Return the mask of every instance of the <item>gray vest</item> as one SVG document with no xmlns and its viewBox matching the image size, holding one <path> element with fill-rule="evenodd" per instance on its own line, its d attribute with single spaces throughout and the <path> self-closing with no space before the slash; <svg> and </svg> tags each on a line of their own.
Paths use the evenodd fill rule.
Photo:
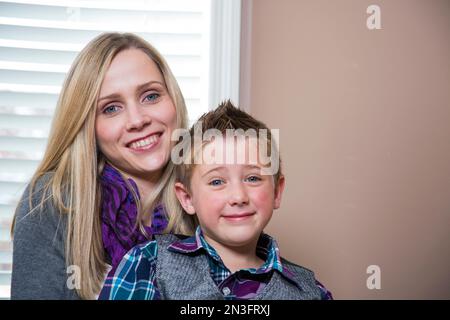
<svg viewBox="0 0 450 320">
<path fill-rule="evenodd" d="M 205 254 L 182 254 L 167 250 L 171 243 L 179 239 L 176 235 L 167 234 L 167 235 L 155 235 L 158 245 L 158 255 L 156 269 L 156 282 L 161 294 L 161 299 L 184 300 L 223 300 L 224 296 L 212 279 L 210 273 L 209 265 Z M 294 275 L 295 280 L 300 284 L 300 289 L 277 272 L 273 272 L 271 279 L 261 292 L 254 297 L 255 300 L 302 300 L 321 299 L 320 289 L 316 285 L 313 272 L 302 267 L 291 263 L 283 258 L 282 261 L 283 266 L 290 270 Z"/>
</svg>

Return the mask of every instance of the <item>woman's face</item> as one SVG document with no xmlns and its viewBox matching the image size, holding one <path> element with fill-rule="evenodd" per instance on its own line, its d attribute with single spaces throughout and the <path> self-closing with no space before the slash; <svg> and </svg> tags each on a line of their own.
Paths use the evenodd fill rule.
<svg viewBox="0 0 450 320">
<path fill-rule="evenodd" d="M 95 125 L 97 144 L 110 163 L 127 175 L 138 180 L 159 177 L 170 156 L 171 142 L 171 135 L 176 126 L 176 110 L 173 102 L 167 91 L 163 77 L 156 64 L 142 51 L 138 49 L 127 49 L 117 54 L 107 71 L 101 87 L 97 103 L 96 121 Z"/>
</svg>

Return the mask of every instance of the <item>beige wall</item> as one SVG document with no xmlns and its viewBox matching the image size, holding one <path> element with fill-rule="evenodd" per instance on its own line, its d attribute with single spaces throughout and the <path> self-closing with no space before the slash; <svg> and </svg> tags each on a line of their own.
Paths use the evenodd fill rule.
<svg viewBox="0 0 450 320">
<path fill-rule="evenodd" d="M 281 151 L 284 158 L 287 186 L 282 207 L 275 214 L 268 231 L 278 238 L 284 256 L 315 271 L 318 279 L 331 289 L 336 298 L 407 299 L 450 298 L 450 2 L 445 0 L 333 1 L 301 0 L 244 0 L 243 26 L 241 102 L 256 116 L 273 128 L 280 128 Z M 381 6 L 382 30 L 369 31 L 366 26 L 366 9 L 371 3 Z M 366 286 L 366 267 L 373 264 L 381 267 L 381 290 L 368 290 Z"/>
</svg>

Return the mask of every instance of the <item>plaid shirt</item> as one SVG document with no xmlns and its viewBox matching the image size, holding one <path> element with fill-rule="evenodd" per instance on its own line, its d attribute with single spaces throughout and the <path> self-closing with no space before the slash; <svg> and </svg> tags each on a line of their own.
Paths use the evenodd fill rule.
<svg viewBox="0 0 450 320">
<path fill-rule="evenodd" d="M 273 272 L 278 272 L 289 281 L 298 286 L 291 273 L 282 265 L 278 246 L 275 240 L 266 234 L 262 234 L 258 241 L 256 252 L 266 262 L 259 268 L 243 269 L 233 273 L 228 270 L 214 248 L 208 244 L 202 234 L 199 226 L 194 235 L 185 239 L 173 242 L 168 249 L 182 254 L 186 254 L 200 251 L 207 256 L 212 278 L 226 299 L 250 299 L 256 296 L 270 280 Z M 98 299 L 127 300 L 156 300 L 162 298 L 156 284 L 156 266 L 158 249 L 156 241 L 151 241 L 145 244 L 136 246 L 125 255 L 114 274 L 109 274 L 105 281 L 104 286 Z M 323 299 L 332 299 L 331 293 L 320 283 L 316 282 Z"/>
</svg>

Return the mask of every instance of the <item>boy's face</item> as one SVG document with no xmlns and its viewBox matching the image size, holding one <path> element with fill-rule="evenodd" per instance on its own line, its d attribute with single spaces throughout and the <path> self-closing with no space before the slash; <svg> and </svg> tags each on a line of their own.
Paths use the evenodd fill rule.
<svg viewBox="0 0 450 320">
<path fill-rule="evenodd" d="M 249 152 L 257 152 L 257 144 L 249 144 L 249 139 L 243 140 L 228 138 L 220 138 L 221 141 L 210 142 L 201 149 L 204 158 L 213 153 L 214 148 L 222 148 L 224 160 L 231 153 L 238 159 L 245 159 L 244 163 L 235 161 L 231 165 L 229 161 L 213 161 L 208 164 L 198 164 L 194 167 L 191 179 L 190 191 L 178 182 L 176 186 L 177 197 L 187 213 L 197 215 L 205 237 L 212 245 L 221 245 L 234 247 L 255 244 L 260 234 L 271 218 L 274 209 L 279 208 L 284 185 L 284 176 L 279 179 L 277 188 L 275 188 L 273 175 L 263 175 L 261 171 L 265 167 L 254 161 L 249 161 Z"/>
</svg>

